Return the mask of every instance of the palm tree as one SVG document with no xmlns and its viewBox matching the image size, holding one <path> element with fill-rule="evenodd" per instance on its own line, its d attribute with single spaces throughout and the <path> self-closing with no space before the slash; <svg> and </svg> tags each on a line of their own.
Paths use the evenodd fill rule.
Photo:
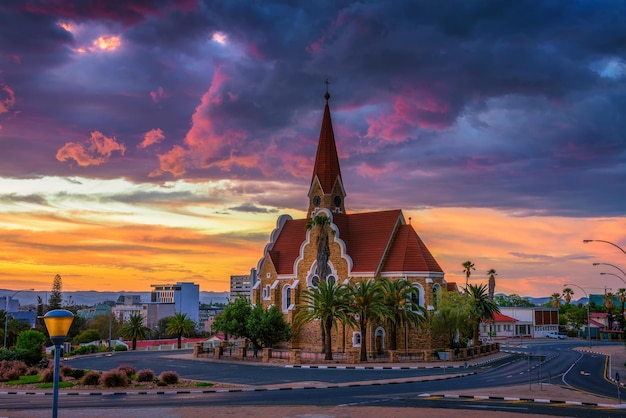
<svg viewBox="0 0 626 418">
<path fill-rule="evenodd" d="M 612 314 L 612 310 L 614 306 L 614 294 L 610 292 L 606 292 L 603 297 L 603 300 L 608 312 L 608 314 Z"/>
<path fill-rule="evenodd" d="M 617 294 L 621 303 L 621 309 L 619 319 L 620 325 L 623 331 L 624 327 L 624 307 L 626 300 L 626 288 L 619 288 L 617 292 Z"/>
<path fill-rule="evenodd" d="M 387 307 L 384 302 L 384 293 L 381 291 L 379 282 L 371 278 L 349 286 L 351 304 L 350 309 L 354 319 L 358 325 L 361 336 L 360 361 L 367 361 L 367 328 L 370 321 L 384 318 L 388 312 Z"/>
<path fill-rule="evenodd" d="M 178 345 L 178 349 L 181 349 L 182 337 L 188 335 L 193 332 L 196 326 L 195 322 L 191 319 L 190 319 L 186 313 L 177 313 L 168 319 L 167 324 L 166 332 L 172 335 L 176 335 Z"/>
<path fill-rule="evenodd" d="M 321 327 L 324 332 L 322 339 L 326 360 L 332 360 L 332 338 L 331 333 L 333 325 L 337 326 L 337 321 L 350 322 L 349 314 L 349 294 L 347 286 L 333 281 L 319 281 L 318 286 L 311 286 L 301 294 L 303 303 L 297 309 L 294 325 L 299 327 L 308 322 L 319 319 L 321 323 Z"/>
<path fill-rule="evenodd" d="M 565 298 L 567 304 L 571 304 L 570 303 L 574 294 L 574 291 L 570 288 L 565 288 L 564 287 L 562 296 Z"/>
<path fill-rule="evenodd" d="M 425 321 L 426 317 L 424 308 L 413 302 L 419 299 L 419 290 L 411 283 L 405 279 L 394 280 L 386 279 L 380 280 L 380 286 L 383 293 L 384 301 L 388 311 L 387 320 L 389 324 L 390 336 L 390 350 L 397 350 L 397 331 L 400 326 L 411 324 L 418 326 Z"/>
<path fill-rule="evenodd" d="M 473 341 L 475 346 L 477 346 L 479 342 L 479 327 L 482 320 L 494 320 L 495 314 L 500 312 L 499 307 L 494 302 L 489 300 L 486 285 L 482 284 L 480 285 L 468 285 L 466 291 L 470 299 L 471 311 L 471 317 L 473 328 Z"/>
<path fill-rule="evenodd" d="M 549 302 L 553 307 L 558 308 L 561 306 L 561 293 L 555 292 L 550 296 L 550 300 Z"/>
<path fill-rule="evenodd" d="M 472 269 L 473 270 L 475 270 L 474 264 L 470 261 L 469 260 L 465 262 L 461 265 L 464 267 L 464 272 L 466 276 L 466 284 L 465 289 L 467 293 L 468 285 L 469 277 L 470 277 Z"/>
<path fill-rule="evenodd" d="M 328 260 L 330 255 L 328 230 L 329 230 L 330 221 L 328 217 L 324 215 L 317 215 L 306 223 L 306 229 L 310 230 L 317 227 L 318 231 L 317 248 L 317 253 L 316 257 L 317 265 L 317 274 L 320 281 L 325 281 L 330 273 L 330 270 L 328 264 Z"/>
<path fill-rule="evenodd" d="M 136 350 L 136 345 L 137 339 L 144 339 L 149 335 L 150 329 L 143 325 L 143 318 L 141 314 L 131 314 L 128 321 L 121 326 L 119 330 L 120 335 L 124 337 L 132 340 L 132 350 Z"/>
<path fill-rule="evenodd" d="M 488 289 L 489 301 L 493 301 L 494 297 L 495 285 L 495 276 L 497 276 L 496 270 L 492 268 L 487 272 L 488 278 Z"/>
</svg>

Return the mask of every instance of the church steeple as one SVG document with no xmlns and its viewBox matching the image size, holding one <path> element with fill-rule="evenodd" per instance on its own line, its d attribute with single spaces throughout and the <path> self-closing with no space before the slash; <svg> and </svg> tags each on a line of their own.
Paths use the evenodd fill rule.
<svg viewBox="0 0 626 418">
<path fill-rule="evenodd" d="M 339 162 L 329 106 L 329 101 L 330 95 L 328 91 L 328 81 L 326 81 L 325 105 L 312 178 L 308 195 L 309 199 L 309 204 L 308 217 L 314 215 L 316 211 L 322 208 L 326 208 L 335 213 L 345 213 L 344 200 L 346 195 L 343 186 Z"/>
</svg>

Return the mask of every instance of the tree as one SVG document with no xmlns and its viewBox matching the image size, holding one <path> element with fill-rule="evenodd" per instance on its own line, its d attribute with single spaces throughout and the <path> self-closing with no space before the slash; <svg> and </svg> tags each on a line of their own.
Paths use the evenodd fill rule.
<svg viewBox="0 0 626 418">
<path fill-rule="evenodd" d="M 48 309 L 50 310 L 61 309 L 62 305 L 62 279 L 60 275 L 56 274 L 53 280 L 53 284 L 52 289 L 50 296 L 48 300 Z"/>
<path fill-rule="evenodd" d="M 20 358 L 29 365 L 35 365 L 43 358 L 43 347 L 47 338 L 42 332 L 34 330 L 27 330 L 20 333 L 17 339 L 16 348 L 19 358 Z"/>
<path fill-rule="evenodd" d="M 611 292 L 606 292 L 603 296 L 603 301 L 607 309 L 608 314 L 612 314 L 612 312 L 614 305 L 614 294 Z"/>
<path fill-rule="evenodd" d="M 470 261 L 469 260 L 465 262 L 461 265 L 464 267 L 464 271 L 466 278 L 466 285 L 465 289 L 467 292 L 468 286 L 468 282 L 471 275 L 471 271 L 475 269 L 474 264 Z"/>
<path fill-rule="evenodd" d="M 371 321 L 382 320 L 388 312 L 387 307 L 385 304 L 384 295 L 380 288 L 379 282 L 374 279 L 371 279 L 348 285 L 350 304 L 350 311 L 355 321 L 358 325 L 361 336 L 360 361 L 367 361 L 367 327 Z"/>
<path fill-rule="evenodd" d="M 397 340 L 398 328 L 402 326 L 411 324 L 417 327 L 425 321 L 426 317 L 425 310 L 419 304 L 419 291 L 412 283 L 405 279 L 392 280 L 388 279 L 384 279 L 380 281 L 380 287 L 383 294 L 383 302 L 387 308 L 387 321 L 389 325 L 390 335 L 390 350 L 397 350 Z"/>
<path fill-rule="evenodd" d="M 566 304 L 570 304 L 573 294 L 574 296 L 574 291 L 570 288 L 565 288 L 564 287 L 562 296 L 565 298 Z"/>
<path fill-rule="evenodd" d="M 471 325 L 468 321 L 471 311 L 470 301 L 466 294 L 462 294 L 456 291 L 448 291 L 444 289 L 440 295 L 441 299 L 436 310 L 430 318 L 432 332 L 439 334 L 445 334 L 450 345 L 450 348 L 455 348 L 455 340 L 458 335 L 470 335 L 472 330 Z M 465 346 L 460 341 L 458 346 Z"/>
<path fill-rule="evenodd" d="M 88 343 L 93 341 L 97 341 L 102 339 L 100 332 L 96 329 L 87 329 L 80 334 L 75 337 L 72 341 L 72 343 L 77 344 Z"/>
<path fill-rule="evenodd" d="M 317 215 L 306 223 L 306 230 L 318 229 L 317 248 L 317 253 L 316 257 L 317 265 L 317 273 L 320 281 L 325 281 L 330 273 L 330 270 L 328 264 L 328 260 L 330 255 L 329 242 L 329 233 L 328 233 L 330 222 L 329 218 L 324 215 Z"/>
<path fill-rule="evenodd" d="M 555 292 L 550 296 L 550 300 L 549 301 L 550 305 L 556 308 L 559 308 L 561 305 L 561 294 L 557 292 Z"/>
<path fill-rule="evenodd" d="M 621 329 L 624 330 L 625 321 L 624 314 L 624 308 L 626 301 L 626 288 L 619 288 L 617 292 L 618 297 L 621 304 L 621 310 L 618 319 L 619 320 Z"/>
<path fill-rule="evenodd" d="M 233 336 L 236 338 L 246 337 L 247 333 L 247 321 L 250 316 L 252 308 L 250 302 L 247 298 L 240 296 L 225 307 L 223 312 L 215 318 L 215 320 L 212 326 L 217 332 L 222 332 L 227 340 L 229 335 Z"/>
<path fill-rule="evenodd" d="M 492 301 L 488 300 L 487 287 L 483 284 L 480 285 L 468 285 L 466 292 L 470 299 L 470 316 L 473 327 L 473 341 L 475 346 L 479 344 L 479 327 L 482 320 L 494 320 L 495 314 L 500 312 L 499 307 Z"/>
<path fill-rule="evenodd" d="M 487 274 L 488 276 L 488 290 L 489 300 L 492 301 L 494 300 L 495 284 L 495 276 L 497 276 L 496 270 L 492 268 L 492 269 L 488 270 Z"/>
<path fill-rule="evenodd" d="M 145 339 L 148 334 L 149 334 L 150 330 L 149 328 L 143 325 L 143 318 L 141 314 L 131 314 L 128 321 L 123 324 L 119 331 L 121 336 L 132 340 L 132 350 L 136 350 L 136 343 L 138 339 Z"/>
<path fill-rule="evenodd" d="M 109 339 L 110 336 L 112 340 L 119 337 L 119 328 L 123 325 L 123 321 L 119 320 L 112 312 L 106 314 L 100 315 L 87 322 L 89 327 L 89 328 L 96 329 L 104 339 Z"/>
<path fill-rule="evenodd" d="M 282 312 L 275 306 L 271 306 L 267 309 L 263 309 L 262 305 L 255 305 L 252 309 L 246 324 L 247 330 L 247 338 L 251 341 L 255 348 L 255 354 L 257 349 L 267 347 L 272 348 L 277 342 L 286 341 L 290 339 L 292 335 L 291 327 L 285 321 Z"/>
<path fill-rule="evenodd" d="M 175 335 L 177 339 L 178 349 L 181 349 L 182 337 L 187 336 L 195 330 L 196 324 L 192 319 L 190 319 L 186 313 L 177 313 L 169 319 L 166 331 L 171 334 Z"/>
<path fill-rule="evenodd" d="M 320 281 L 317 286 L 313 286 L 304 291 L 302 295 L 303 302 L 297 311 L 294 323 L 298 327 L 302 326 L 304 323 L 319 319 L 324 333 L 322 340 L 325 350 L 325 360 L 332 360 L 332 338 L 331 333 L 333 325 L 337 326 L 337 322 L 351 323 L 351 319 L 349 316 L 350 303 L 348 286 L 330 281 Z"/>
<path fill-rule="evenodd" d="M 494 301 L 498 306 L 515 307 L 531 307 L 536 306 L 525 298 L 523 298 L 517 294 L 511 294 L 507 296 L 502 295 L 498 295 L 494 296 Z"/>
</svg>

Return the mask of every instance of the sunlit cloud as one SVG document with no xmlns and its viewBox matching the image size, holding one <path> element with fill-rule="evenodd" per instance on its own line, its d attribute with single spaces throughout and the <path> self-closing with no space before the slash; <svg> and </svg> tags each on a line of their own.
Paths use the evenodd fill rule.
<svg viewBox="0 0 626 418">
<path fill-rule="evenodd" d="M 72 33 L 74 31 L 74 27 L 70 22 L 64 21 L 62 21 L 58 23 L 59 26 L 68 32 Z"/>
<path fill-rule="evenodd" d="M 161 142 L 165 137 L 161 129 L 152 129 L 144 134 L 144 138 L 142 142 L 138 146 L 138 148 L 142 149 L 157 143 Z"/>
<path fill-rule="evenodd" d="M 13 109 L 16 100 L 15 95 L 12 89 L 7 85 L 0 81 L 0 114 L 9 112 Z"/>
<path fill-rule="evenodd" d="M 63 162 L 72 159 L 80 166 L 85 167 L 92 165 L 99 165 L 108 161 L 113 152 L 117 151 L 123 155 L 127 148 L 122 144 L 118 143 L 115 137 L 110 138 L 95 130 L 88 139 L 81 143 L 71 142 L 66 143 L 61 149 L 59 149 L 56 155 L 57 160 Z"/>
<path fill-rule="evenodd" d="M 121 45 L 121 40 L 119 36 L 111 36 L 113 35 L 107 36 L 106 35 L 100 37 L 93 42 L 94 47 L 101 50 L 106 51 L 110 51 L 118 49 Z"/>
<path fill-rule="evenodd" d="M 227 43 L 228 39 L 228 35 L 222 32 L 218 31 L 213 33 L 212 38 L 213 41 L 218 43 L 219 44 L 224 45 Z"/>
</svg>

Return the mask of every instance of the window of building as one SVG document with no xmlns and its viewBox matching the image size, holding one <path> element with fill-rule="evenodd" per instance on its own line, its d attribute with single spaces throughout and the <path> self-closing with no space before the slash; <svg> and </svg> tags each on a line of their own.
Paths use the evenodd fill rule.
<svg viewBox="0 0 626 418">
<path fill-rule="evenodd" d="M 433 306 L 436 311 L 437 308 L 441 298 L 441 287 L 438 283 L 434 284 L 432 289 L 433 295 Z"/>
<path fill-rule="evenodd" d="M 270 285 L 266 285 L 263 289 L 263 299 L 265 300 L 269 300 L 270 298 Z"/>
<path fill-rule="evenodd" d="M 410 303 L 410 309 L 415 312 L 419 312 L 420 311 L 419 307 L 424 307 L 424 294 L 423 289 L 421 285 L 417 283 L 412 283 L 415 288 L 415 292 L 412 293 Z"/>
<path fill-rule="evenodd" d="M 361 333 L 359 332 L 353 332 L 352 341 L 352 346 L 355 347 L 360 347 L 361 345 Z"/>
<path fill-rule="evenodd" d="M 282 296 L 282 309 L 283 311 L 287 311 L 291 305 L 291 290 L 292 290 L 290 285 L 285 285 L 284 287 L 283 285 Z"/>
</svg>

